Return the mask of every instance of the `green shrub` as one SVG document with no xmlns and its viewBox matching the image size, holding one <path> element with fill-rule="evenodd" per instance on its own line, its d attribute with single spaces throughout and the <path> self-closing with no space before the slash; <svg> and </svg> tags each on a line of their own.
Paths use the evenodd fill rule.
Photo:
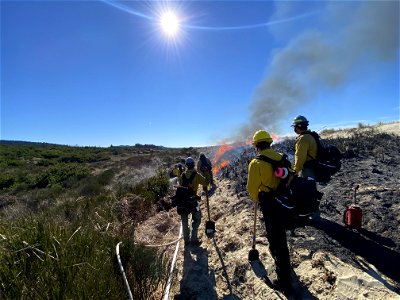
<svg viewBox="0 0 400 300">
<path fill-rule="evenodd" d="M 116 198 L 119 199 L 125 196 L 126 195 L 133 193 L 133 189 L 134 189 L 132 185 L 120 183 L 117 183 L 114 188 Z"/>
<path fill-rule="evenodd" d="M 126 293 L 119 270 L 115 274 L 115 246 L 118 241 L 123 241 L 123 252 L 132 254 L 124 262 L 135 299 L 148 299 L 153 297 L 153 293 L 164 284 L 167 271 L 167 265 L 162 255 L 153 249 L 137 246 L 133 243 L 134 223 L 144 221 L 149 215 L 154 213 L 153 203 L 168 192 L 169 180 L 161 169 L 155 176 L 145 180 L 136 186 L 120 185 L 115 193 L 107 189 L 116 173 L 112 168 L 94 176 L 88 163 L 110 159 L 112 151 L 119 154 L 137 151 L 131 147 L 112 149 L 89 147 L 74 147 L 43 144 L 16 144 L 8 145 L 0 144 L 0 189 L 4 189 L 3 194 L 16 195 L 18 212 L 0 217 L 0 299 L 34 299 L 38 298 L 51 299 L 117 299 L 126 298 Z M 134 222 L 120 223 L 118 219 L 123 222 L 128 219 Z M 131 193 L 138 194 L 122 198 Z M 119 204 L 120 211 L 114 210 Z M 127 202 L 128 206 L 120 205 Z"/>
<path fill-rule="evenodd" d="M 14 167 L 21 167 L 25 165 L 25 162 L 21 160 L 17 159 L 11 159 L 6 161 L 7 165 L 7 166 Z"/>
<path fill-rule="evenodd" d="M 62 152 L 58 150 L 52 149 L 50 149 L 46 150 L 48 149 L 44 150 L 42 154 L 41 154 L 43 158 L 47 159 L 51 159 L 58 158 L 62 155 Z"/>
<path fill-rule="evenodd" d="M 164 257 L 158 253 L 154 248 L 147 248 L 142 245 L 135 245 L 128 241 L 120 246 L 120 255 L 124 269 L 126 272 L 128 280 L 134 299 L 142 300 L 151 299 L 151 297 L 159 287 L 165 284 L 167 277 L 168 264 Z"/>
<path fill-rule="evenodd" d="M 14 184 L 16 180 L 15 179 L 12 175 L 0 173 L 0 189 L 5 189 L 10 187 Z"/>
<path fill-rule="evenodd" d="M 55 164 L 56 162 L 49 159 L 42 159 L 38 161 L 37 164 L 39 166 L 43 166 L 45 167 L 50 166 Z"/>
<path fill-rule="evenodd" d="M 98 183 L 104 186 L 110 183 L 113 178 L 115 173 L 114 170 L 110 169 L 106 170 L 100 174 L 96 176 L 97 178 Z"/>
<path fill-rule="evenodd" d="M 1 283 L 0 287 L 2 294 L 6 299 L 32 299 L 43 298 L 48 299 L 121 298 L 125 297 L 120 280 L 117 276 L 110 276 L 113 272 L 112 261 L 114 248 L 117 241 L 110 237 L 87 227 L 72 228 L 63 224 L 57 224 L 47 219 L 37 219 L 33 218 L 16 224 L 1 225 L 1 231 L 7 239 L 2 245 L 3 250 L 1 255 L 0 276 Z"/>
<path fill-rule="evenodd" d="M 118 220 L 122 223 L 129 221 L 131 221 L 135 224 L 139 223 L 146 220 L 150 215 L 154 214 L 153 203 L 151 199 L 147 199 L 137 195 L 133 194 L 128 194 L 122 198 L 117 202 L 113 204 L 113 210 Z"/>
<path fill-rule="evenodd" d="M 0 241 L 0 298 L 11 299 L 122 299 L 127 297 L 122 278 L 115 264 L 115 247 L 118 241 L 124 241 L 121 256 L 133 294 L 135 299 L 150 299 L 153 293 L 161 284 L 165 283 L 165 277 L 167 273 L 167 265 L 162 255 L 151 249 L 136 245 L 120 236 L 113 236 L 95 229 L 90 223 L 79 225 L 79 222 L 66 223 L 61 221 L 57 222 L 53 215 L 32 216 L 9 222 L 0 221 L 0 231 L 2 235 Z"/>
<path fill-rule="evenodd" d="M 44 188 L 56 184 L 60 184 L 65 187 L 69 186 L 83 178 L 87 177 L 90 173 L 90 169 L 86 165 L 78 164 L 60 164 L 55 165 L 33 177 L 31 183 L 33 188 Z"/>
<path fill-rule="evenodd" d="M 169 179 L 166 174 L 166 172 L 160 169 L 155 176 L 149 178 L 133 186 L 126 184 L 117 184 L 115 188 L 116 198 L 121 198 L 127 195 L 132 194 L 138 195 L 151 203 L 155 203 L 161 198 L 167 195 L 169 190 Z"/>
<path fill-rule="evenodd" d="M 82 181 L 79 188 L 78 189 L 78 195 L 81 196 L 87 196 L 85 197 L 98 195 L 105 191 L 104 186 L 100 184 L 96 178 L 92 177 L 88 177 Z"/>
<path fill-rule="evenodd" d="M 157 175 L 153 177 L 150 178 L 147 183 L 147 187 L 153 194 L 155 199 L 159 200 L 158 199 L 163 197 L 167 195 L 168 194 L 169 186 L 169 179 L 164 171 L 160 169 L 160 170 L 157 171 Z"/>
<path fill-rule="evenodd" d="M 144 198 L 154 203 L 160 199 L 168 194 L 169 186 L 169 179 L 164 171 L 160 169 L 158 170 L 156 175 L 136 185 L 132 190 L 133 193 L 139 195 Z"/>
</svg>

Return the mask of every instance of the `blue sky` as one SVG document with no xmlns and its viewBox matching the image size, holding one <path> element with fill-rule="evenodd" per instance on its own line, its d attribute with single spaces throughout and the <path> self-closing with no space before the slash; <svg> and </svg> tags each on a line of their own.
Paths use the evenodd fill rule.
<svg viewBox="0 0 400 300">
<path fill-rule="evenodd" d="M 148 1 L 1 1 L 1 139 L 31 141 L 86 146 L 153 144 L 173 147 L 214 145 L 223 140 L 244 139 L 261 127 L 280 135 L 291 133 L 290 123 L 294 116 L 301 114 L 309 119 L 311 129 L 354 127 L 360 122 L 370 124 L 399 120 L 399 1 L 334 1 L 279 2 L 267 1 L 186 1 L 182 2 Z M 174 12 L 180 22 L 176 35 L 167 35 L 160 26 L 160 18 L 168 11 Z"/>
</svg>

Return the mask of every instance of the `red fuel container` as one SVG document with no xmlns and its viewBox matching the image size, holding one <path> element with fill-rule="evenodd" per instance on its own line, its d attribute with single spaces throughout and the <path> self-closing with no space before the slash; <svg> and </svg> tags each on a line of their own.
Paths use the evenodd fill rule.
<svg viewBox="0 0 400 300">
<path fill-rule="evenodd" d="M 354 229 L 360 229 L 362 224 L 362 211 L 360 207 L 356 205 L 352 205 L 348 206 L 344 213 L 343 220 L 345 224 L 346 225 Z"/>
</svg>

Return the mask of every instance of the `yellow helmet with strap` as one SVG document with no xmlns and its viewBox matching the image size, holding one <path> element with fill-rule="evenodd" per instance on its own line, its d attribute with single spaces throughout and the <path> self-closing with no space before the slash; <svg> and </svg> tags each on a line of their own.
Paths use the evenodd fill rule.
<svg viewBox="0 0 400 300">
<path fill-rule="evenodd" d="M 270 135 L 267 131 L 263 130 L 258 130 L 253 136 L 253 145 L 255 145 L 260 142 L 265 141 L 271 143 L 273 141 Z"/>
</svg>

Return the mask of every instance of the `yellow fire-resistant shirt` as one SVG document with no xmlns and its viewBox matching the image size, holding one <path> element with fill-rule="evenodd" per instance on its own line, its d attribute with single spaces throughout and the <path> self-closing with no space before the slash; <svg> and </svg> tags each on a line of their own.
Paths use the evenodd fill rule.
<svg viewBox="0 0 400 300">
<path fill-rule="evenodd" d="M 174 166 L 173 173 L 176 177 L 180 177 L 181 175 L 181 170 L 179 168 L 175 167 Z"/>
<path fill-rule="evenodd" d="M 301 134 L 303 135 L 299 135 L 296 139 L 295 152 L 295 156 L 294 169 L 297 175 L 302 170 L 305 162 L 308 161 L 315 159 L 317 155 L 317 144 L 315 140 L 311 134 Z"/>
<path fill-rule="evenodd" d="M 192 186 L 191 187 L 196 194 L 197 192 L 199 184 L 200 185 L 202 185 L 204 187 L 208 186 L 209 182 L 207 181 L 205 177 L 198 173 L 197 173 L 194 178 L 192 182 Z M 187 179 L 189 179 L 193 172 L 193 170 L 186 170 L 179 179 L 179 183 L 182 184 L 182 177 L 184 173 Z"/>
<path fill-rule="evenodd" d="M 273 174 L 274 171 L 272 166 L 270 163 L 256 159 L 253 159 L 250 163 L 248 169 L 247 190 L 250 196 L 253 201 L 258 202 L 258 192 L 262 191 L 266 192 L 275 191 L 278 187 L 280 179 Z M 259 154 L 266 156 L 274 160 L 278 161 L 282 159 L 282 154 L 276 152 L 270 148 L 268 149 L 262 150 Z"/>
</svg>

